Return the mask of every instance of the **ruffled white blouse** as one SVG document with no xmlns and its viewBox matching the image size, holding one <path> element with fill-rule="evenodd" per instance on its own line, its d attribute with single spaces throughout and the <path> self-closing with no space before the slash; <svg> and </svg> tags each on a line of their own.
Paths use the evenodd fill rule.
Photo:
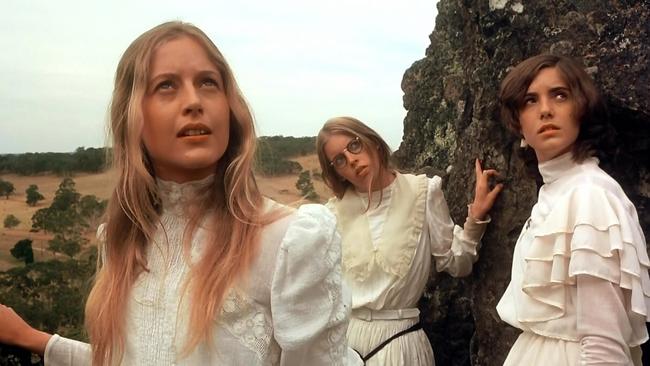
<svg viewBox="0 0 650 366">
<path fill-rule="evenodd" d="M 190 269 L 182 252 L 182 237 L 187 221 L 182 209 L 186 199 L 211 180 L 180 184 L 158 181 L 164 207 L 160 227 L 147 251 L 148 270 L 138 277 L 128 300 L 126 344 L 122 365 L 332 365 L 355 364 L 362 362 L 346 345 L 345 335 L 350 309 L 350 295 L 343 289 L 341 275 L 341 249 L 334 216 L 322 205 L 304 205 L 293 213 L 267 226 L 262 232 L 260 252 L 245 281 L 231 290 L 224 301 L 221 312 L 214 324 L 213 345 L 199 345 L 189 356 L 181 358 L 180 354 L 187 339 L 188 305 L 184 299 L 182 289 Z M 91 357 L 90 345 L 54 335 L 47 344 L 45 355 L 45 365 L 89 365 Z M 207 235 L 206 228 L 200 225 L 192 240 L 191 261 L 201 255 L 203 240 Z"/>
<path fill-rule="evenodd" d="M 644 322 L 650 319 L 650 279 L 648 273 L 650 263 L 646 249 L 646 242 L 634 207 L 616 181 L 598 167 L 598 159 L 592 158 L 580 164 L 574 162 L 570 152 L 538 165 L 545 183 L 540 190 L 538 200 L 518 240 L 514 251 L 511 281 L 497 307 L 500 317 L 514 327 L 545 337 L 580 343 L 582 365 L 597 361 L 609 364 L 630 364 L 630 348 L 640 345 L 649 338 Z"/>
</svg>

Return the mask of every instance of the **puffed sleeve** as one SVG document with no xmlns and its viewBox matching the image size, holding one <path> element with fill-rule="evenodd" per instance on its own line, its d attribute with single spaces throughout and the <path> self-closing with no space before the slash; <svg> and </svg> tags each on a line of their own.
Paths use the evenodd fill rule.
<svg viewBox="0 0 650 366">
<path fill-rule="evenodd" d="M 51 337 L 46 346 L 44 354 L 44 364 L 47 366 L 84 366 L 91 365 L 91 348 L 89 344 L 62 337 L 56 334 Z"/>
<path fill-rule="evenodd" d="M 280 246 L 271 286 L 271 305 L 275 339 L 281 347 L 281 365 L 286 366 L 350 365 L 362 364 L 360 359 L 346 345 L 346 332 L 350 310 L 351 296 L 343 286 L 341 271 L 341 241 L 336 229 L 336 222 L 332 213 L 322 205 L 309 204 L 300 207 L 293 222 L 289 226 Z"/>
<path fill-rule="evenodd" d="M 477 260 L 480 240 L 490 219 L 482 221 L 476 221 L 468 216 L 463 227 L 455 225 L 450 216 L 448 207 L 441 186 L 441 177 L 435 176 L 429 180 L 426 202 L 425 216 L 429 234 L 427 238 L 434 258 L 437 272 L 445 271 L 455 277 L 462 277 L 471 273 L 473 263 Z"/>
</svg>

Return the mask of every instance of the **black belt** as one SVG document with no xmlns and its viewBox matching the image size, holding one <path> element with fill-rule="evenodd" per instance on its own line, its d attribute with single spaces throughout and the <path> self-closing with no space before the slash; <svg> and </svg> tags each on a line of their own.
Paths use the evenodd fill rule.
<svg viewBox="0 0 650 366">
<path fill-rule="evenodd" d="M 418 330 L 423 328 L 419 320 L 417 323 L 407 329 L 400 331 L 384 341 L 369 352 L 366 356 L 362 356 L 359 352 L 355 350 L 355 351 L 362 359 L 364 363 L 374 356 L 380 351 L 387 345 L 394 340 L 404 335 Z"/>
</svg>

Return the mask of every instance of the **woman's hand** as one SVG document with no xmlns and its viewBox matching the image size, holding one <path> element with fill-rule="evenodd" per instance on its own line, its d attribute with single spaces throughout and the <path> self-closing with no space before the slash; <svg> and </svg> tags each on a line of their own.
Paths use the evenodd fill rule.
<svg viewBox="0 0 650 366">
<path fill-rule="evenodd" d="M 4 305 L 0 304 L 0 343 L 17 346 L 30 350 L 31 352 L 43 355 L 48 341 L 52 335 L 37 330 L 28 325 L 13 309 Z"/>
<path fill-rule="evenodd" d="M 469 215 L 472 219 L 480 221 L 484 219 L 492 207 L 498 195 L 503 188 L 503 183 L 496 184 L 494 188 L 490 189 L 489 184 L 489 176 L 499 176 L 498 171 L 491 169 L 482 170 L 480 161 L 476 158 L 475 165 L 476 183 L 474 200 L 469 209 Z"/>
</svg>

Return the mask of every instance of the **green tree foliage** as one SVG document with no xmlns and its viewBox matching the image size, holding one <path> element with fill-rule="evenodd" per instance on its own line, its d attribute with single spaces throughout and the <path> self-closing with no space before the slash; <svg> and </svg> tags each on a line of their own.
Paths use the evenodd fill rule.
<svg viewBox="0 0 650 366">
<path fill-rule="evenodd" d="M 256 155 L 256 171 L 262 174 L 269 175 L 276 175 L 295 174 L 299 173 L 302 169 L 301 165 L 294 161 L 286 160 L 289 158 L 302 155 L 310 154 L 315 152 L 315 137 L 301 137 L 267 136 L 258 138 L 258 147 Z"/>
<path fill-rule="evenodd" d="M 103 170 L 106 164 L 106 157 L 109 152 L 104 148 L 89 148 L 79 147 L 72 153 L 40 153 L 8 154 L 0 155 L 0 172 L 5 173 L 14 173 L 24 175 L 31 175 L 49 172 L 62 175 L 78 172 L 99 172 Z"/>
<path fill-rule="evenodd" d="M 259 158 L 256 162 L 256 172 L 269 176 L 286 175 L 299 173 L 302 169 L 302 166 L 298 163 L 294 161 L 285 160 L 272 155 L 266 155 L 262 156 L 258 156 Z"/>
<path fill-rule="evenodd" d="M 8 199 L 10 195 L 14 193 L 15 189 L 14 185 L 11 182 L 0 179 L 0 196 L 5 196 L 6 199 Z"/>
<path fill-rule="evenodd" d="M 100 219 L 104 213 L 107 206 L 107 200 L 99 200 L 96 196 L 92 195 L 86 195 L 80 198 L 79 205 L 79 213 L 89 226 L 94 228 L 94 227 L 98 226 Z"/>
<path fill-rule="evenodd" d="M 309 171 L 302 171 L 299 175 L 296 183 L 296 187 L 300 192 L 303 197 L 307 199 L 312 201 L 316 201 L 319 199 L 319 195 L 317 194 L 313 185 Z"/>
<path fill-rule="evenodd" d="M 26 189 L 26 201 L 29 206 L 35 206 L 38 202 L 39 201 L 44 199 L 44 197 L 38 190 L 38 186 L 33 184 Z"/>
<path fill-rule="evenodd" d="M 13 228 L 19 225 L 20 224 L 20 220 L 15 216 L 12 214 L 10 214 L 6 216 L 3 223 L 5 228 Z"/>
<path fill-rule="evenodd" d="M 48 248 L 55 253 L 62 253 L 72 258 L 79 253 L 88 240 L 83 237 L 82 233 L 89 227 L 90 223 L 95 224 L 106 208 L 106 201 L 97 199 L 94 195 L 82 196 L 76 191 L 74 181 L 70 178 L 64 178 L 56 191 L 52 204 L 47 208 L 39 209 L 32 217 L 32 230 L 42 230 L 55 234 L 53 239 L 48 242 Z"/>
<path fill-rule="evenodd" d="M 5 305 L 10 306 L 31 325 L 47 332 L 55 332 L 63 336 L 81 340 L 85 340 L 86 336 L 83 330 L 83 309 L 86 297 L 89 289 L 90 281 L 95 269 L 95 257 L 91 256 L 82 260 L 72 260 L 63 261 L 53 260 L 42 262 L 35 262 L 27 266 L 15 267 L 5 272 L 0 272 L 0 298 Z"/>
<path fill-rule="evenodd" d="M 34 256 L 32 246 L 32 240 L 28 239 L 25 239 L 18 241 L 10 251 L 11 255 L 19 260 L 24 260 L 26 265 L 34 262 Z"/>
<path fill-rule="evenodd" d="M 57 253 L 62 253 L 72 258 L 76 255 L 81 251 L 82 246 L 89 241 L 83 237 L 78 233 L 73 233 L 72 235 L 64 236 L 63 234 L 57 233 L 52 240 L 48 241 L 48 247 L 52 252 Z"/>
<path fill-rule="evenodd" d="M 303 156 L 315 153 L 315 149 L 316 137 L 300 137 L 284 136 L 278 135 L 280 136 L 263 136 L 258 139 L 258 152 L 265 153 L 271 151 L 280 158 L 286 158 L 298 156 Z"/>
<path fill-rule="evenodd" d="M 17 347 L 13 347 L 0 345 L 0 365 L 7 366 L 15 366 L 38 365 L 43 365 L 42 360 L 32 361 L 32 354 L 28 350 Z"/>
<path fill-rule="evenodd" d="M 37 210 L 32 217 L 32 228 L 36 230 L 42 230 L 53 233 L 69 234 L 80 231 L 80 227 L 87 227 L 86 223 L 81 216 L 79 210 L 79 203 L 81 195 L 76 191 L 74 181 L 70 178 L 64 178 L 60 184 L 50 207 Z"/>
</svg>

